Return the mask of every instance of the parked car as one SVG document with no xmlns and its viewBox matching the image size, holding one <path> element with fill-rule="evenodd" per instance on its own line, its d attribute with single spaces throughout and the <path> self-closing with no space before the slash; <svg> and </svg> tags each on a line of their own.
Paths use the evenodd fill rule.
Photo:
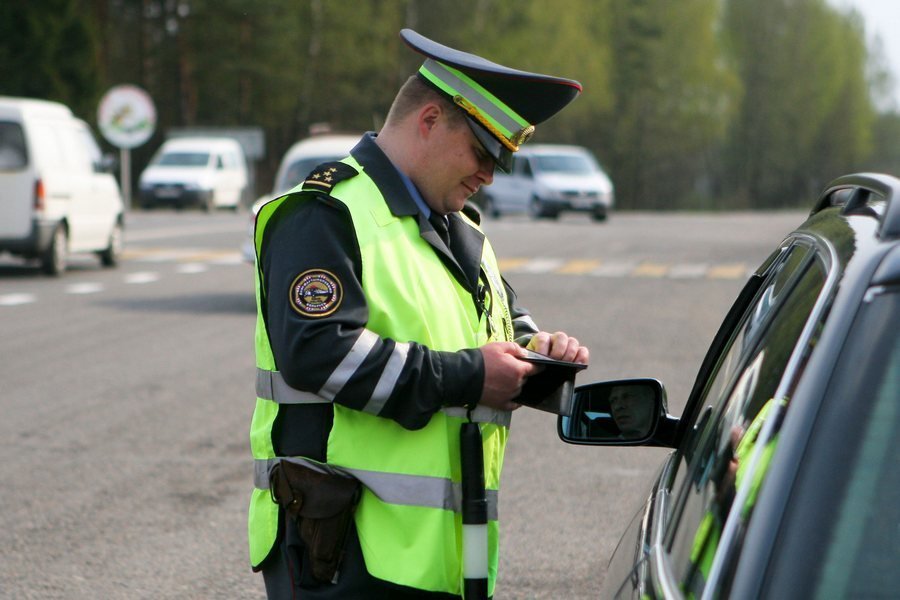
<svg viewBox="0 0 900 600">
<path fill-rule="evenodd" d="M 121 251 L 124 224 L 122 196 L 117 181 L 111 173 L 114 163 L 110 156 L 103 156 L 87 124 L 74 116 L 69 108 L 59 103 L 35 99 L 0 97 L 0 250 L 29 259 L 38 259 L 45 273 L 56 275 L 66 270 L 69 253 L 95 252 L 104 266 L 116 266 Z"/>
<path fill-rule="evenodd" d="M 606 598 L 881 598 L 896 597 L 899 587 L 900 525 L 900 180 L 888 176 L 863 174 L 832 181 L 814 207 L 808 220 L 789 235 L 749 279 L 712 342 L 680 419 L 667 414 L 664 386 L 653 379 L 604 382 L 576 388 L 573 414 L 559 418 L 558 431 L 564 441 L 575 444 L 673 447 L 611 558 L 601 595 Z M 631 420 L 619 426 L 624 411 Z"/>
<path fill-rule="evenodd" d="M 248 171 L 245 157 L 240 143 L 234 139 L 222 137 L 181 137 L 170 139 L 163 143 L 139 178 L 139 189 L 140 205 L 144 208 L 152 208 L 165 205 L 181 208 L 187 206 L 198 206 L 208 211 L 223 207 L 238 209 L 248 182 Z"/>
<path fill-rule="evenodd" d="M 282 158 L 274 182 L 272 192 L 257 199 L 251 207 L 249 216 L 248 237 L 242 245 L 242 254 L 245 261 L 251 264 L 256 260 L 253 242 L 255 219 L 260 207 L 266 202 L 282 195 L 300 183 L 321 163 L 339 160 L 349 155 L 350 151 L 361 139 L 362 135 L 325 134 L 307 138 L 292 145 Z"/>
<path fill-rule="evenodd" d="M 509 174 L 496 170 L 492 184 L 481 189 L 476 200 L 489 215 L 496 217 L 510 213 L 527 213 L 536 218 L 557 218 L 560 213 L 565 211 L 588 212 L 594 220 L 601 221 L 606 219 L 614 203 L 614 189 L 611 181 L 591 152 L 584 147 L 547 144 L 537 144 L 524 147 L 515 155 L 512 170 Z"/>
</svg>

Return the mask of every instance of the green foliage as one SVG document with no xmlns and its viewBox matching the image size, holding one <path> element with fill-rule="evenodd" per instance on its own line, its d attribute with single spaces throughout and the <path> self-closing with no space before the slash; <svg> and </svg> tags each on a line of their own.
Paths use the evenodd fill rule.
<svg viewBox="0 0 900 600">
<path fill-rule="evenodd" d="M 859 168 L 860 171 L 900 174 L 900 130 L 900 114 L 893 112 L 877 115 L 873 130 L 873 151 L 867 159 L 863 161 Z"/>
<path fill-rule="evenodd" d="M 822 0 L 727 0 L 725 29 L 731 43 L 731 58 L 743 83 L 744 93 L 740 112 L 734 121 L 725 153 L 727 157 L 723 178 L 727 193 L 748 206 L 772 207 L 792 202 L 804 202 L 833 177 L 855 169 L 871 150 L 873 111 L 865 76 L 867 54 L 863 31 L 856 19 L 839 14 Z"/>
<path fill-rule="evenodd" d="M 67 103 L 78 116 L 90 120 L 94 118 L 97 101 L 101 92 L 96 49 L 97 39 L 90 17 L 85 13 L 86 3 L 72 0 L 6 0 L 0 3 L 0 94 L 49 99 Z"/>
<path fill-rule="evenodd" d="M 683 206 L 682 199 L 692 197 L 709 171 L 708 156 L 719 142 L 732 115 L 737 82 L 722 60 L 717 33 L 718 2 L 714 0 L 685 0 L 675 3 L 664 0 L 614 0 L 612 13 L 615 74 L 613 79 L 615 106 L 610 123 L 608 137 L 613 139 L 611 163 L 619 207 L 676 208 Z"/>
<path fill-rule="evenodd" d="M 418 68 L 421 58 L 399 41 L 398 30 L 408 26 L 435 40 L 517 68 L 578 79 L 585 92 L 562 113 L 539 127 L 534 141 L 576 143 L 590 147 L 612 173 L 620 208 L 689 208 L 770 207 L 807 203 L 831 177 L 863 168 L 900 172 L 900 117 L 876 112 L 875 99 L 883 105 L 889 77 L 868 47 L 859 15 L 840 12 L 823 0 L 516 0 L 263 0 L 6 0 L 0 4 L 0 93 L 59 99 L 92 121 L 99 96 L 114 84 L 133 83 L 149 91 L 157 106 L 158 124 L 156 137 L 133 154 L 137 172 L 171 127 L 255 126 L 265 130 L 268 154 L 258 168 L 260 191 L 266 190 L 283 151 L 321 122 L 338 131 L 359 132 L 379 128 L 399 85 Z"/>
</svg>

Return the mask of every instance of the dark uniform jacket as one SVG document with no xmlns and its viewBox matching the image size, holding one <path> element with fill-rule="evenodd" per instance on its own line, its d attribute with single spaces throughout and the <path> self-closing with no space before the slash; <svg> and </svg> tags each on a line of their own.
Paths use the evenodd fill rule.
<svg viewBox="0 0 900 600">
<path fill-rule="evenodd" d="M 361 257 L 350 217 L 344 206 L 318 191 L 314 201 L 285 201 L 273 216 L 263 237 L 259 263 L 263 272 L 267 307 L 264 315 L 277 368 L 290 386 L 305 391 L 319 390 L 349 351 L 360 330 L 366 326 L 369 311 L 362 287 Z M 413 342 L 395 387 L 380 414 L 409 429 L 422 428 L 441 406 L 461 406 L 476 402 L 481 396 L 484 377 L 483 358 L 477 348 L 451 352 L 435 351 Z M 455 214 L 449 215 L 450 251 L 418 208 L 395 167 L 375 143 L 373 134 L 366 134 L 350 153 L 379 187 L 393 214 L 417 219 L 423 238 L 433 245 L 454 278 L 471 291 L 477 306 L 483 236 Z M 332 421 L 333 409 L 330 404 L 282 405 L 272 433 L 276 456 L 303 456 L 326 462 L 326 444 Z M 290 307 L 291 284 L 300 273 L 322 269 L 337 277 L 345 294 L 338 310 L 326 317 L 306 318 Z M 375 345 L 353 377 L 334 398 L 334 402 L 360 410 L 379 379 L 395 345 L 391 339 L 383 339 Z M 515 294 L 505 281 L 516 340 L 523 344 L 537 331 L 527 312 L 515 305 Z M 478 222 L 477 210 L 467 208 L 467 216 Z"/>
</svg>

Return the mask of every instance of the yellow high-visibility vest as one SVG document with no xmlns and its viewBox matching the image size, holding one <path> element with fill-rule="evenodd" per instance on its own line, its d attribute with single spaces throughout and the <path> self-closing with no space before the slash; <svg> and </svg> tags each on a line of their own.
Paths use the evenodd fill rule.
<svg viewBox="0 0 900 600">
<path fill-rule="evenodd" d="M 421 430 L 407 430 L 394 421 L 334 404 L 334 420 L 327 444 L 327 467 L 354 475 L 365 485 L 363 495 L 354 517 L 367 570 L 377 578 L 420 589 L 461 594 L 462 577 L 461 478 L 458 430 L 467 417 L 463 407 L 444 407 Z M 512 331 L 508 302 L 492 248 L 485 239 L 481 261 L 483 284 L 489 288 L 491 300 L 488 312 L 480 315 L 471 293 L 456 280 L 427 241 L 421 238 L 416 217 L 394 217 L 377 187 L 352 157 L 343 161 L 361 173 L 334 186 L 330 196 L 348 207 L 361 254 L 364 291 L 369 315 L 365 334 L 425 345 L 432 350 L 449 351 L 478 347 L 492 340 L 512 340 Z M 263 318 L 261 273 L 257 267 L 257 315 L 256 348 L 258 379 L 257 403 L 251 427 L 251 446 L 255 462 L 256 486 L 251 500 L 249 523 L 250 559 L 256 568 L 273 550 L 277 535 L 278 510 L 267 489 L 267 469 L 278 459 L 305 461 L 302 457 L 276 457 L 270 436 L 279 408 L 279 394 L 303 396 L 299 401 L 317 401 L 313 394 L 281 386 Z M 489 593 L 493 595 L 498 559 L 497 494 L 511 413 L 480 406 L 470 416 L 481 425 L 489 519 Z M 285 196 L 266 204 L 258 214 L 255 238 L 258 254 L 268 220 L 287 197 L 300 191 L 300 185 Z M 468 226 L 479 226 L 461 214 Z"/>
</svg>

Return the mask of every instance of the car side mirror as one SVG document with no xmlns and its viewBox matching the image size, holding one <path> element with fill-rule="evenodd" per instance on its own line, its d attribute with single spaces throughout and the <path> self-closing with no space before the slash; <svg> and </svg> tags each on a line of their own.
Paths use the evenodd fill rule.
<svg viewBox="0 0 900 600">
<path fill-rule="evenodd" d="M 561 416 L 558 420 L 558 434 L 564 442 L 576 444 L 615 445 L 643 444 L 652 441 L 661 423 L 665 424 L 665 430 L 669 429 L 670 422 L 666 410 L 665 390 L 661 382 L 655 379 L 643 378 L 596 383 L 578 387 L 575 391 L 571 416 Z"/>
</svg>

